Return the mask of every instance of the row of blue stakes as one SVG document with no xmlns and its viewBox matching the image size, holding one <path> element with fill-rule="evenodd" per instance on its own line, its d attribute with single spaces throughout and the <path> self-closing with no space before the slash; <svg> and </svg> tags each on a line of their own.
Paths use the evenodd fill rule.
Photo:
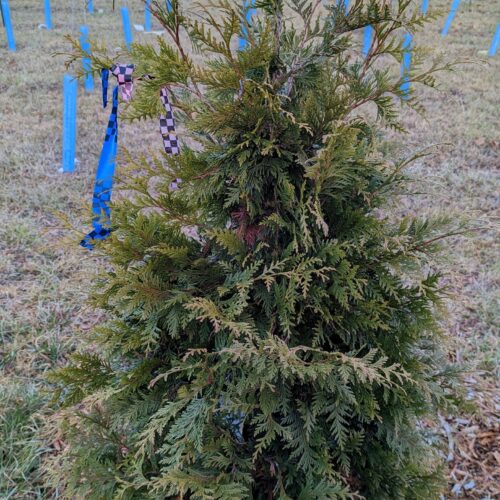
<svg viewBox="0 0 500 500">
<path fill-rule="evenodd" d="M 7 42 L 8 48 L 11 52 L 16 50 L 16 45 L 8 0 L 0 0 L 2 20 L 6 30 Z M 133 40 L 129 13 L 127 7 L 122 7 L 121 10 L 125 39 L 127 47 L 129 47 Z M 45 22 L 42 26 L 48 30 L 52 30 L 52 24 L 51 5 L 50 0 L 44 0 L 44 4 Z M 147 0 L 145 10 L 145 21 L 144 28 L 146 32 L 151 32 L 151 13 L 149 6 L 151 0 Z M 87 0 L 87 9 L 89 13 L 94 13 L 93 0 Z M 171 5 L 170 0 L 166 0 L 167 9 L 171 10 Z"/>
<path fill-rule="evenodd" d="M 16 51 L 16 44 L 12 25 L 9 5 L 8 0 L 0 0 L 1 10 L 3 22 L 5 26 L 8 46 L 9 50 Z M 125 42 L 128 48 L 133 40 L 129 13 L 126 7 L 121 8 L 122 21 L 124 32 Z M 447 35 L 460 5 L 461 0 L 452 0 L 450 11 L 446 19 L 445 24 L 441 32 L 442 37 Z M 494 56 L 500 43 L 500 23 L 499 21 L 488 53 L 489 56 Z M 52 29 L 51 7 L 50 0 L 44 0 L 45 20 L 45 28 L 49 30 Z M 145 21 L 144 28 L 146 32 L 151 31 L 151 13 L 149 7 L 150 0 L 147 0 L 145 8 Z M 370 26 L 366 28 L 365 39 L 365 44 L 369 44 L 372 36 L 372 30 Z M 422 0 L 421 9 L 423 14 L 428 13 L 429 4 L 429 0 Z M 87 7 L 89 14 L 94 12 L 93 0 L 87 0 Z M 346 11 L 349 9 L 349 0 L 337 0 L 338 4 L 344 4 Z M 167 9 L 171 9 L 170 0 L 166 0 Z"/>
<path fill-rule="evenodd" d="M 65 75 L 63 85 L 63 126 L 62 149 L 62 172 L 73 173 L 75 166 L 76 139 L 77 133 L 76 121 L 77 111 L 77 81 L 72 75 Z M 0 0 L 2 20 L 6 30 L 8 47 L 10 51 L 15 51 L 16 47 L 8 0 Z M 125 42 L 129 50 L 133 40 L 129 10 L 125 7 L 121 7 L 121 13 Z M 84 87 L 87 92 L 92 92 L 94 88 L 94 81 L 90 71 L 91 63 L 89 58 L 83 58 L 83 69 L 87 72 L 84 81 Z M 89 32 L 87 26 L 80 26 L 80 43 L 83 50 L 89 54 L 91 49 L 88 37 Z M 45 24 L 41 25 L 48 30 L 52 30 L 52 21 L 50 0 L 44 0 Z M 148 0 L 145 9 L 145 23 L 144 28 L 146 32 L 151 31 L 151 12 L 149 8 L 150 0 Z M 87 9 L 90 14 L 94 13 L 94 8 L 92 0 L 87 0 Z M 172 8 L 170 0 L 166 0 L 166 7 L 170 12 Z"/>
<path fill-rule="evenodd" d="M 73 172 L 75 165 L 76 133 L 77 91 L 77 80 L 67 74 L 64 78 L 63 95 L 63 137 L 62 172 Z M 8 45 L 9 49 L 15 51 L 15 41 L 13 33 L 8 0 L 0 0 L 1 4 L 3 21 L 6 28 Z M 410 34 L 406 34 L 403 39 L 404 54 L 401 69 L 402 76 L 408 75 L 410 70 L 411 58 L 412 38 Z M 126 47 L 130 49 L 133 39 L 130 17 L 127 7 L 121 7 L 121 15 Z M 370 25 L 364 29 L 362 51 L 364 56 L 368 55 L 372 42 L 374 31 Z M 444 37 L 448 33 L 454 17 L 459 7 L 460 0 L 453 0 L 450 12 L 441 33 Z M 85 25 L 80 30 L 80 42 L 84 51 L 90 54 L 90 44 L 88 40 L 88 29 Z M 489 51 L 489 56 L 494 56 L 500 43 L 500 23 L 499 23 Z M 52 26 L 50 0 L 45 0 L 45 27 L 50 30 Z M 151 0 L 147 0 L 145 11 L 145 21 L 144 28 L 146 32 L 151 31 L 151 13 L 148 5 Z M 253 7 L 255 0 L 244 0 L 244 6 L 248 23 L 254 11 Z M 92 75 L 87 73 L 83 86 L 88 93 L 94 90 L 94 83 Z M 242 26 L 242 36 L 239 41 L 239 50 L 245 49 L 246 44 L 246 27 Z M 409 77 L 402 85 L 403 96 L 409 97 L 410 84 Z M 427 13 L 429 5 L 429 0 L 423 0 L 421 7 L 423 14 Z M 87 8 L 89 13 L 94 13 L 94 8 L 92 0 L 87 0 Z M 83 61 L 83 66 L 86 71 L 90 70 L 90 59 L 86 58 Z M 349 0 L 337 0 L 338 4 L 343 3 L 346 11 L 349 7 Z M 171 10 L 170 0 L 166 0 L 166 9 Z"/>
</svg>

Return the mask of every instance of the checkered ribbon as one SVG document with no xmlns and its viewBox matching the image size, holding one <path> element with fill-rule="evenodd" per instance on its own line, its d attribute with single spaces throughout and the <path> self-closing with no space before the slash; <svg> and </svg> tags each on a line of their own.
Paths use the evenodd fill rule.
<svg viewBox="0 0 500 500">
<path fill-rule="evenodd" d="M 168 92 L 166 88 L 162 88 L 160 91 L 160 98 L 165 110 L 165 115 L 160 115 L 160 130 L 162 137 L 165 151 L 167 154 L 178 155 L 180 151 L 178 140 L 175 129 L 175 122 L 172 107 L 168 98 Z M 181 181 L 178 177 L 175 181 L 171 182 L 169 187 L 171 191 L 177 190 Z"/>
<path fill-rule="evenodd" d="M 80 243 L 84 248 L 93 249 L 96 241 L 106 239 L 111 232 L 110 219 L 111 214 L 109 204 L 111 197 L 117 150 L 118 126 L 118 90 L 120 90 L 123 101 L 128 102 L 132 98 L 134 65 L 113 65 L 111 70 L 105 69 L 101 72 L 103 107 L 107 108 L 109 72 L 116 76 L 118 85 L 113 89 L 113 104 L 100 157 L 96 174 L 92 206 L 93 215 L 93 229 Z M 178 155 L 180 151 L 178 139 L 176 134 L 173 110 L 168 98 L 168 91 L 165 87 L 160 92 L 160 98 L 165 110 L 165 115 L 160 115 L 160 131 L 162 136 L 165 153 L 172 155 Z M 181 179 L 177 179 L 170 184 L 170 190 L 178 190 Z"/>
<path fill-rule="evenodd" d="M 111 68 L 111 72 L 115 75 L 117 79 L 118 85 L 121 91 L 121 96 L 123 101 L 126 102 L 130 101 L 131 97 L 132 97 L 133 83 L 132 75 L 134 70 L 134 64 L 129 64 L 127 65 L 113 65 Z"/>
<path fill-rule="evenodd" d="M 165 109 L 165 115 L 160 115 L 160 130 L 163 140 L 164 148 L 166 153 L 175 155 L 179 154 L 179 146 L 175 128 L 175 124 L 172 107 L 168 98 L 168 92 L 166 88 L 162 88 L 160 91 L 160 98 Z"/>
<path fill-rule="evenodd" d="M 132 79 L 133 65 L 114 65 L 110 70 L 117 78 L 118 84 L 113 88 L 112 107 L 100 156 L 96 174 L 92 205 L 93 218 L 92 222 L 93 230 L 83 238 L 80 245 L 91 250 L 97 241 L 106 239 L 111 232 L 110 209 L 109 204 L 111 197 L 116 160 L 118 133 L 118 92 L 121 88 L 122 100 L 129 101 L 132 91 Z M 109 70 L 105 69 L 101 72 L 103 107 L 107 106 Z"/>
</svg>

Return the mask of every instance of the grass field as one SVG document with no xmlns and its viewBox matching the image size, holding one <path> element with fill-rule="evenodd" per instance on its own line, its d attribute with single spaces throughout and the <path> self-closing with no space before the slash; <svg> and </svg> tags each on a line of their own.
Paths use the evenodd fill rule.
<svg viewBox="0 0 500 500">
<path fill-rule="evenodd" d="M 11 10 L 18 48 L 16 53 L 7 52 L 4 29 L 0 29 L 0 499 L 58 498 L 59 491 L 44 489 L 42 475 L 45 459 L 62 445 L 51 424 L 51 415 L 46 406 L 51 391 L 43 376 L 50 369 L 65 362 L 68 353 L 75 349 L 88 330 L 103 318 L 85 304 L 88 288 L 101 259 L 78 246 L 78 233 L 71 234 L 60 226 L 62 213 L 84 232 L 87 228 L 81 217 L 81 207 L 89 206 L 94 174 L 108 116 L 101 109 L 99 82 L 94 93 L 86 95 L 79 87 L 77 167 L 75 175 L 60 175 L 63 57 L 53 57 L 54 53 L 68 50 L 64 33 L 78 34 L 79 25 L 86 23 L 92 34 L 113 49 L 123 43 L 119 10 L 110 13 L 110 1 L 94 0 L 96 14 L 85 17 L 81 1 L 52 0 L 53 31 L 36 29 L 43 21 L 43 1 L 11 0 Z M 435 143 L 444 143 L 434 156 L 414 166 L 419 179 L 427 180 L 423 194 L 416 199 L 402 201 L 402 209 L 410 211 L 445 210 L 480 221 L 482 229 L 470 238 L 451 241 L 447 277 L 454 295 L 446 328 L 451 332 L 452 355 L 469 366 L 465 383 L 472 410 L 459 416 L 442 415 L 439 424 L 449 465 L 449 490 L 445 498 L 500 498 L 500 453 L 498 449 L 500 400 L 498 390 L 498 235 L 494 225 L 498 221 L 500 154 L 500 53 L 494 58 L 487 58 L 487 51 L 500 17 L 500 0 L 463 1 L 447 38 L 438 35 L 444 20 L 437 21 L 418 37 L 449 60 L 468 58 L 478 63 L 461 67 L 455 73 L 443 75 L 440 92 L 425 91 L 424 101 L 428 109 L 427 119 L 407 113 L 408 135 L 394 138 L 410 152 Z M 156 123 L 120 124 L 120 145 L 138 153 L 162 147 Z M 134 23 L 144 23 L 141 1 L 129 2 Z M 431 8 L 448 8 L 449 0 L 430 0 Z M 137 38 L 151 35 L 134 33 Z"/>
</svg>

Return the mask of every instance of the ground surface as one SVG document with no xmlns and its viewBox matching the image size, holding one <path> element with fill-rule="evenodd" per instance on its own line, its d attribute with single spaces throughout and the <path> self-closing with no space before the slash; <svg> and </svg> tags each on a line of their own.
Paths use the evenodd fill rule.
<svg viewBox="0 0 500 500">
<path fill-rule="evenodd" d="M 95 0 L 93 5 L 106 11 L 85 17 L 81 1 L 52 0 L 54 30 L 50 32 L 36 28 L 43 20 L 43 1 L 11 0 L 11 10 L 19 50 L 15 53 L 7 53 L 4 30 L 0 28 L 0 499 L 57 498 L 57 492 L 43 490 L 40 476 L 46 454 L 57 452 L 58 438 L 46 430 L 48 412 L 44 405 L 50 397 L 43 373 L 63 362 L 88 329 L 101 318 L 85 305 L 86 294 L 99 258 L 77 246 L 77 236 L 61 229 L 61 213 L 78 222 L 81 207 L 89 206 L 93 178 L 107 117 L 100 109 L 98 88 L 88 96 L 79 87 L 78 118 L 77 172 L 73 175 L 58 174 L 61 159 L 62 83 L 64 57 L 53 57 L 53 53 L 68 50 L 63 33 L 77 34 L 80 24 L 88 23 L 91 34 L 115 48 L 122 43 L 120 12 L 110 12 L 111 1 Z M 452 355 L 471 366 L 466 383 L 471 405 L 470 412 L 453 418 L 443 415 L 439 425 L 449 447 L 450 488 L 445 498 L 500 498 L 499 476 L 493 475 L 500 462 L 498 442 L 500 398 L 495 384 L 498 361 L 498 240 L 493 226 L 498 220 L 500 149 L 500 52 L 486 64 L 470 65 L 442 78 L 442 92 L 426 92 L 427 120 L 407 114 L 408 135 L 399 140 L 410 151 L 435 143 L 449 143 L 433 157 L 418 164 L 418 176 L 428 181 L 426 192 L 417 202 L 405 200 L 408 210 L 447 210 L 479 219 L 484 228 L 471 239 L 452 241 L 448 278 L 455 295 L 447 327 L 452 335 Z M 448 58 L 484 59 L 500 15 L 500 0 L 463 1 L 447 38 L 442 39 L 438 32 L 444 21 L 438 20 L 419 37 Z M 156 122 L 121 126 L 119 143 L 135 151 L 161 148 Z M 138 0 L 132 4 L 133 22 L 143 23 L 142 9 Z M 449 0 L 430 0 L 431 7 L 448 8 Z"/>
</svg>

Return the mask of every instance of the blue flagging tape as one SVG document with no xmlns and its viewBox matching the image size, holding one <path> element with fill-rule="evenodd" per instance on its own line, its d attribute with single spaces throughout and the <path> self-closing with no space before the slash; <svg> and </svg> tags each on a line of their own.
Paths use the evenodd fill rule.
<svg viewBox="0 0 500 500">
<path fill-rule="evenodd" d="M 441 32 L 442 37 L 447 35 L 460 4 L 460 0 L 453 0 L 451 6 L 450 11 L 445 22 L 445 24 Z"/>
<path fill-rule="evenodd" d="M 491 57 L 495 56 L 498 46 L 500 43 L 500 21 L 497 26 L 496 31 L 489 49 L 488 55 Z"/>
<path fill-rule="evenodd" d="M 254 8 L 255 4 L 255 0 L 243 0 L 243 12 L 245 16 L 246 22 L 248 24 L 250 24 L 252 16 L 256 13 L 256 9 Z M 244 50 L 248 45 L 248 41 L 247 39 L 248 35 L 247 28 L 243 22 L 241 29 L 241 34 L 239 38 L 239 44 L 238 46 L 239 50 Z"/>
<path fill-rule="evenodd" d="M 167 12 L 172 12 L 172 7 L 171 0 L 166 0 L 166 4 Z"/>
<path fill-rule="evenodd" d="M 122 7 L 121 10 L 122 21 L 125 41 L 126 47 L 130 50 L 133 39 L 131 27 L 131 23 L 128 8 L 126 7 Z"/>
<path fill-rule="evenodd" d="M 421 9 L 422 14 L 426 15 L 428 12 L 429 4 L 429 0 L 422 0 Z"/>
<path fill-rule="evenodd" d="M 402 47 L 404 52 L 403 53 L 403 58 L 401 68 L 401 75 L 403 79 L 403 82 L 400 88 L 403 93 L 403 99 L 407 100 L 410 96 L 410 76 L 409 76 L 411 64 L 411 60 L 412 38 L 411 34 L 407 33 L 404 36 Z"/>
<path fill-rule="evenodd" d="M 45 21 L 45 25 L 48 30 L 51 30 L 52 28 L 51 11 L 51 7 L 50 0 L 45 0 L 44 3 Z"/>
<path fill-rule="evenodd" d="M 83 68 L 86 73 L 84 79 L 84 87 L 86 92 L 92 92 L 94 89 L 94 82 L 92 74 L 90 73 L 91 67 L 91 63 L 90 58 L 84 57 L 82 61 Z M 80 43 L 82 48 L 86 53 L 90 55 L 91 47 L 88 38 L 88 27 L 84 25 L 80 29 Z"/>
<path fill-rule="evenodd" d="M 112 107 L 102 148 L 97 169 L 92 204 L 93 221 L 92 222 L 93 230 L 82 239 L 80 245 L 90 250 L 93 248 L 96 242 L 107 238 L 111 232 L 111 211 L 109 205 L 111 198 L 117 151 L 118 129 L 118 84 L 113 88 Z M 105 87 L 107 90 L 109 71 L 105 69 L 102 73 L 103 95 Z"/>
<path fill-rule="evenodd" d="M 94 11 L 93 0 L 87 0 L 87 11 L 90 13 L 94 13 Z"/>
<path fill-rule="evenodd" d="M 75 167 L 76 130 L 77 93 L 77 80 L 70 75 L 64 75 L 63 98 L 63 126 L 62 149 L 62 171 L 68 173 L 73 172 Z"/>
<path fill-rule="evenodd" d="M 16 46 L 14 34 L 11 21 L 10 10 L 9 5 L 7 0 L 1 0 L 1 4 L 2 8 L 3 18 L 5 26 L 7 39 L 8 49 L 11 51 L 16 51 Z"/>
<path fill-rule="evenodd" d="M 102 94 L 103 109 L 107 107 L 108 93 L 109 71 L 109 69 L 103 69 L 101 72 Z"/>
<path fill-rule="evenodd" d="M 372 42 L 374 31 L 372 26 L 370 25 L 369 25 L 365 27 L 363 35 L 363 42 L 362 53 L 365 58 L 369 53 Z"/>
<path fill-rule="evenodd" d="M 151 17 L 150 4 L 150 0 L 146 0 L 145 9 L 145 30 L 146 32 L 150 32 L 151 30 Z"/>
</svg>

